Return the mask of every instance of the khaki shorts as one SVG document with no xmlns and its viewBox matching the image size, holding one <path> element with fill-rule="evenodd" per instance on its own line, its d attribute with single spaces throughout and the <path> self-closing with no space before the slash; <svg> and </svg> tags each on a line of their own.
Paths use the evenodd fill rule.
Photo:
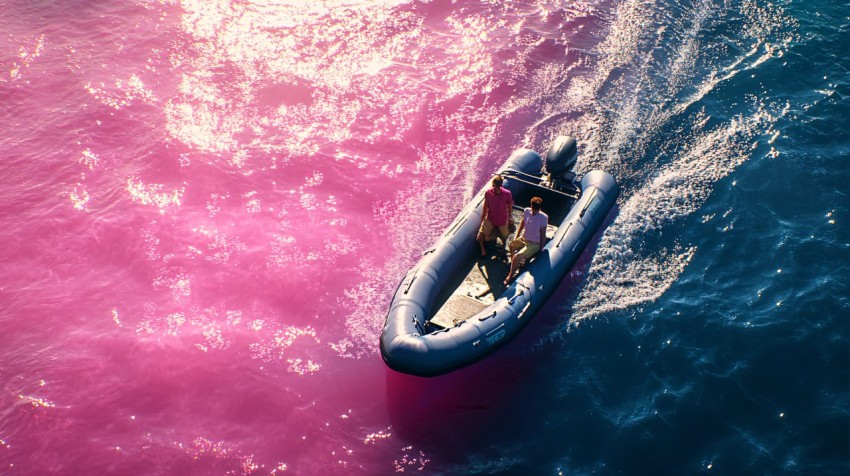
<svg viewBox="0 0 850 476">
<path fill-rule="evenodd" d="M 489 236 L 494 229 L 497 228 L 501 237 L 506 240 L 510 232 L 509 231 L 508 225 L 499 226 L 497 227 L 492 224 L 488 218 L 485 218 L 483 221 L 479 230 L 479 233 L 484 235 L 485 238 Z"/>
<path fill-rule="evenodd" d="M 526 241 L 523 237 L 518 239 L 514 240 L 510 243 L 509 247 L 511 251 L 515 251 L 519 250 L 518 255 L 522 257 L 525 261 L 526 260 L 536 254 L 540 249 L 540 244 Z"/>
</svg>

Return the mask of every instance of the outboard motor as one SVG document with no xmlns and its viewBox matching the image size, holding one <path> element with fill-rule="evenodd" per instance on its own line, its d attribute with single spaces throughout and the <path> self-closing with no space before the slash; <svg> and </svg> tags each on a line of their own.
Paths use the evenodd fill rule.
<svg viewBox="0 0 850 476">
<path fill-rule="evenodd" d="M 554 141 L 547 152 L 545 162 L 546 169 L 549 175 L 551 180 L 555 181 L 575 177 L 564 177 L 566 173 L 571 171 L 575 165 L 577 160 L 577 146 L 575 138 L 568 136 L 558 136 Z"/>
</svg>

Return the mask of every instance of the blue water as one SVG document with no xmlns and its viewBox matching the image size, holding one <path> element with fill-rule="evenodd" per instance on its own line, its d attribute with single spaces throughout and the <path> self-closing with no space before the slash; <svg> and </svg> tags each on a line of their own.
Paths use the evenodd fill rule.
<svg viewBox="0 0 850 476">
<path fill-rule="evenodd" d="M 647 147 L 627 158 L 632 171 L 660 168 L 715 131 L 731 128 L 729 123 L 764 113 L 772 124 L 753 135 L 738 129 L 698 153 L 711 155 L 715 147 L 747 157 L 732 172 L 713 183 L 704 202 L 695 211 L 635 238 L 638 257 L 663 249 L 694 249 L 687 265 L 658 299 L 602 313 L 576 327 L 541 364 L 546 365 L 528 399 L 540 427 L 522 428 L 528 460 L 530 472 L 576 474 L 850 474 L 850 291 L 850 229 L 848 225 L 850 170 L 850 136 L 848 129 L 850 82 L 850 5 L 819 0 L 815 2 L 754 2 L 747 5 L 765 25 L 783 16 L 760 43 L 744 35 L 734 14 L 694 33 L 701 49 L 715 52 L 719 65 L 747 55 L 746 48 L 760 49 L 661 130 L 648 130 Z M 670 13 L 671 26 L 694 19 L 679 15 L 682 4 L 663 2 L 652 7 Z M 660 91 L 638 89 L 637 110 L 653 109 L 652 96 Z M 783 53 L 762 62 L 753 60 L 772 44 Z M 637 180 L 625 179 L 636 195 L 645 174 L 636 171 Z M 604 114 L 615 127 L 620 114 L 613 104 Z M 695 139 L 689 138 L 696 115 L 705 121 Z M 644 73 L 661 77 L 666 72 L 649 66 Z M 671 101 L 676 101 L 700 85 L 691 84 Z M 705 3 L 724 10 L 737 7 Z"/>
<path fill-rule="evenodd" d="M 404 0 L 325 2 L 103 0 L 99 2 L 0 2 L 0 201 L 0 474 L 258 474 L 833 475 L 850 475 L 850 232 L 850 4 L 845 0 L 617 0 L 489 2 Z M 563 284 L 518 337 L 476 365 L 431 380 L 388 371 L 377 350 L 388 301 L 402 277 L 513 149 L 524 145 L 541 151 L 558 134 L 575 135 L 580 150 L 578 171 L 609 170 L 622 186 L 617 207 Z"/>
<path fill-rule="evenodd" d="M 836 2 L 663 2 L 642 3 L 634 8 L 653 8 L 652 23 L 637 36 L 638 60 L 618 67 L 605 80 L 615 85 L 598 90 L 592 114 L 602 126 L 592 138 L 599 162 L 615 169 L 624 188 L 619 215 L 606 231 L 577 300 L 554 312 L 571 322 L 567 332 L 550 331 L 564 321 L 554 318 L 541 325 L 539 352 L 516 381 L 522 386 L 503 408 L 504 432 L 488 440 L 487 449 L 468 454 L 457 472 L 487 474 L 624 474 L 659 475 L 709 474 L 776 475 L 850 474 L 850 217 L 850 133 L 847 126 L 850 115 L 850 6 Z M 680 78 L 671 67 L 690 43 L 702 53 Z"/>
</svg>

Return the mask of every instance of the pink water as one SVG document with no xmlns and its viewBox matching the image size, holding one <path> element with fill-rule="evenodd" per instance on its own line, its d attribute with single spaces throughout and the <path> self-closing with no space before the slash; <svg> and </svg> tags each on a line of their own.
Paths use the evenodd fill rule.
<svg viewBox="0 0 850 476">
<path fill-rule="evenodd" d="M 519 375 L 510 358 L 435 380 L 412 379 L 386 370 L 376 346 L 390 296 L 401 277 L 514 147 L 539 146 L 559 128 L 536 125 L 547 84 L 558 84 L 577 59 L 565 51 L 568 31 L 575 49 L 598 40 L 581 34 L 597 12 L 583 3 L 562 11 L 538 3 L 474 6 L 451 2 L 353 1 L 305 6 L 300 2 L 138 1 L 0 3 L 0 221 L 0 474 L 373 474 L 450 468 L 467 446 L 486 448 L 486 435 L 505 430 L 504 413 L 518 397 L 508 384 Z"/>
</svg>

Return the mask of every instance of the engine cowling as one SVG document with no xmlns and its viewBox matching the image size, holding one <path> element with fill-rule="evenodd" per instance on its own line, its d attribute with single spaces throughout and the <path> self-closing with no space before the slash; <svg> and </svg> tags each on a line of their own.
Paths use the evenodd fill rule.
<svg viewBox="0 0 850 476">
<path fill-rule="evenodd" d="M 571 171 L 575 165 L 578 157 L 576 139 L 570 136 L 558 136 L 553 142 L 547 152 L 545 161 L 547 173 L 556 178 L 560 178 L 566 173 Z"/>
</svg>

